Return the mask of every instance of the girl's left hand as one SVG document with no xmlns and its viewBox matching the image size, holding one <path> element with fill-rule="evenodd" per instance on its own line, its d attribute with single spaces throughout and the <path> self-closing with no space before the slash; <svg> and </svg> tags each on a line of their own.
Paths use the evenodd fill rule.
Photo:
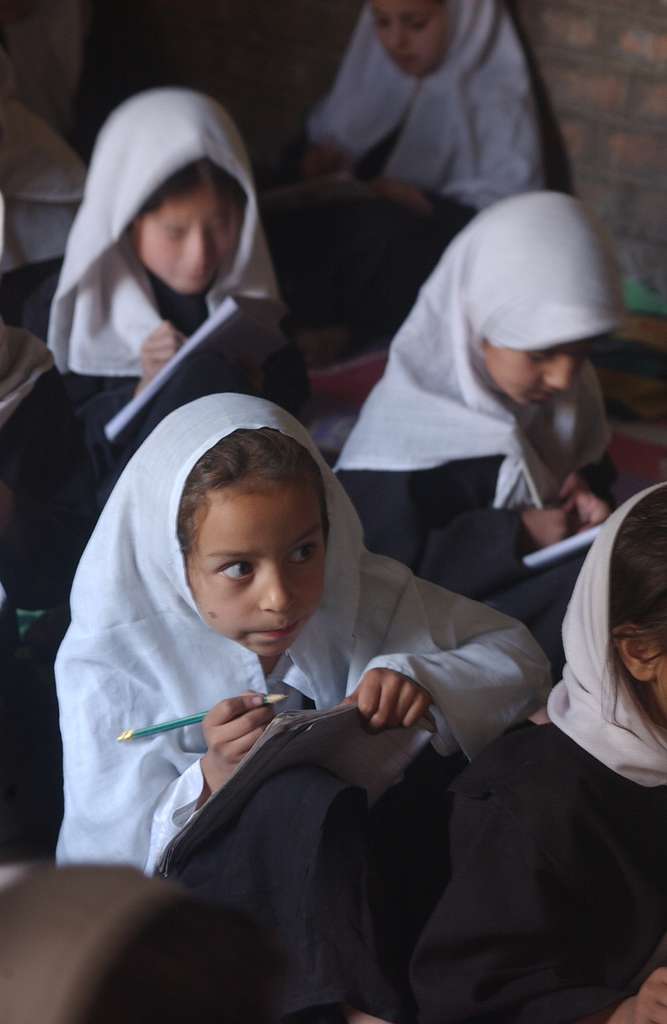
<svg viewBox="0 0 667 1024">
<path fill-rule="evenodd" d="M 377 668 L 366 671 L 357 688 L 343 703 L 356 705 L 373 730 L 379 731 L 390 728 L 412 726 L 423 716 L 432 702 L 431 696 L 407 676 L 387 668 Z"/>
<path fill-rule="evenodd" d="M 572 472 L 566 479 L 559 494 L 564 510 L 575 517 L 577 521 L 576 530 L 585 530 L 602 523 L 612 514 L 609 504 L 594 494 L 580 475 Z"/>
</svg>

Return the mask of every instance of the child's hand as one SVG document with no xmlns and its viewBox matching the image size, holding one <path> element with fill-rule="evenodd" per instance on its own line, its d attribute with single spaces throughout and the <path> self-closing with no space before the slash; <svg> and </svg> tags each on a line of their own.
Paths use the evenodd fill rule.
<svg viewBox="0 0 667 1024">
<path fill-rule="evenodd" d="M 528 552 L 546 547 L 562 540 L 571 534 L 571 519 L 570 514 L 566 508 L 544 509 L 530 508 L 521 511 L 521 519 L 523 527 L 524 537 L 523 552 Z"/>
<path fill-rule="evenodd" d="M 303 158 L 301 166 L 301 173 L 303 178 L 308 179 L 335 173 L 347 169 L 347 161 L 344 154 L 333 145 L 324 143 L 325 144 L 314 145 L 308 148 Z"/>
<path fill-rule="evenodd" d="M 661 967 L 652 972 L 634 997 L 624 1000 L 613 1010 L 607 1010 L 597 1014 L 578 1019 L 577 1024 L 667 1024 L 667 968 Z"/>
<path fill-rule="evenodd" d="M 139 393 L 174 355 L 183 344 L 185 337 L 168 321 L 163 321 L 143 342 L 141 350 L 142 377 L 135 391 L 135 395 Z"/>
<path fill-rule="evenodd" d="M 570 515 L 576 517 L 579 530 L 584 530 L 602 523 L 609 517 L 611 510 L 608 504 L 593 493 L 580 475 L 572 472 L 566 479 L 561 489 L 559 497 L 563 503 L 563 509 Z"/>
<path fill-rule="evenodd" d="M 407 676 L 386 668 L 377 668 L 366 671 L 356 690 L 344 700 L 345 704 L 356 704 L 360 712 L 374 730 L 380 730 L 402 726 L 407 727 L 414 725 L 424 714 L 432 701 L 431 696 Z"/>
<path fill-rule="evenodd" d="M 224 785 L 240 761 L 262 734 L 274 715 L 272 707 L 263 705 L 262 694 L 249 693 L 224 700 L 215 705 L 203 720 L 202 726 L 207 746 L 207 752 L 201 760 L 201 769 L 209 792 L 203 795 L 204 799 Z"/>
<path fill-rule="evenodd" d="M 434 211 L 433 203 L 428 199 L 420 189 L 413 185 L 402 181 L 380 177 L 373 180 L 371 186 L 374 192 L 380 197 L 406 207 L 419 216 L 428 217 L 432 215 Z"/>
</svg>

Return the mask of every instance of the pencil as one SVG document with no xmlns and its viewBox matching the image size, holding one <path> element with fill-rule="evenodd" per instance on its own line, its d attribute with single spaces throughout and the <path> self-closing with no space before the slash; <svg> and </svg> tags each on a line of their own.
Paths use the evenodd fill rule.
<svg viewBox="0 0 667 1024">
<path fill-rule="evenodd" d="M 137 738 L 145 737 L 199 723 L 205 718 L 208 712 L 202 712 L 191 716 L 138 729 L 130 729 L 123 732 L 117 737 L 117 741 L 123 742 Z M 263 696 L 263 705 L 267 706 L 276 704 L 286 699 L 287 694 L 268 694 Z"/>
</svg>

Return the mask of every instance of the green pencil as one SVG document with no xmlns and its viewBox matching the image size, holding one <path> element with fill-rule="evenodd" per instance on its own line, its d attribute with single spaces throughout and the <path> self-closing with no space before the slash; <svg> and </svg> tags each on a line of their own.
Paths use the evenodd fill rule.
<svg viewBox="0 0 667 1024">
<path fill-rule="evenodd" d="M 208 712 L 202 712 L 191 716 L 139 729 L 132 729 L 124 731 L 117 737 L 117 741 L 127 741 L 132 739 L 145 737 L 199 723 L 205 718 Z M 279 703 L 286 698 L 287 694 L 269 694 L 264 696 L 263 701 L 263 705 L 271 705 Z"/>
</svg>

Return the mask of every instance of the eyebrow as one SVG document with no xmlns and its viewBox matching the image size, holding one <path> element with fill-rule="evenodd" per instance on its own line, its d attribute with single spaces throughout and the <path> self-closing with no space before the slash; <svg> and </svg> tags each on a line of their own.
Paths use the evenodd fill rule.
<svg viewBox="0 0 667 1024">
<path fill-rule="evenodd" d="M 251 550 L 243 551 L 225 551 L 211 552 L 204 555 L 205 558 L 228 559 L 248 559 L 256 556 L 258 552 Z M 298 537 L 291 541 L 288 547 L 290 548 L 295 546 L 302 542 L 317 532 L 322 532 L 322 523 L 318 522 L 305 531 Z"/>
</svg>

